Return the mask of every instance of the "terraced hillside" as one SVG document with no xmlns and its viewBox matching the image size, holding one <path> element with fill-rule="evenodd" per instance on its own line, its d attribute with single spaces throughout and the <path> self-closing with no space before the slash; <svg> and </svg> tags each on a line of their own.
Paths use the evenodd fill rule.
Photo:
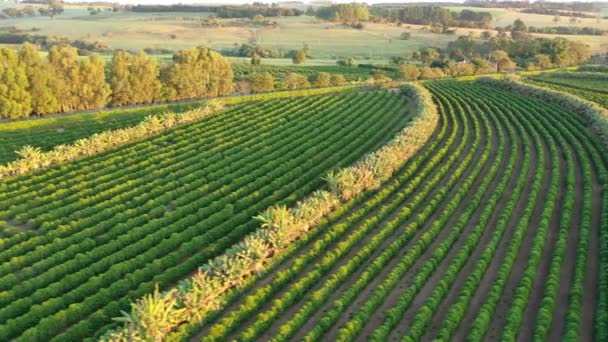
<svg viewBox="0 0 608 342">
<path fill-rule="evenodd" d="M 407 99 L 392 92 L 365 92 L 351 91 L 340 94 L 265 101 L 237 105 L 226 111 L 196 123 L 182 126 L 106 153 L 38 172 L 30 176 L 5 179 L 0 186 L 0 341 L 76 341 L 89 337 L 129 307 L 129 302 L 153 291 L 155 282 L 164 287 L 174 284 L 258 226 L 253 216 L 275 203 L 292 204 L 323 185 L 322 177 L 331 169 L 352 163 L 368 151 L 376 149 L 408 123 Z"/>
<path fill-rule="evenodd" d="M 607 151 L 582 118 L 551 104 L 477 83 L 441 81 L 426 84 L 433 94 L 442 116 L 440 127 L 424 149 L 379 190 L 346 203 L 306 237 L 283 262 L 237 296 L 231 297 L 227 307 L 191 331 L 191 341 L 286 341 L 335 341 L 502 340 L 606 340 L 608 315 L 608 196 Z"/>
</svg>

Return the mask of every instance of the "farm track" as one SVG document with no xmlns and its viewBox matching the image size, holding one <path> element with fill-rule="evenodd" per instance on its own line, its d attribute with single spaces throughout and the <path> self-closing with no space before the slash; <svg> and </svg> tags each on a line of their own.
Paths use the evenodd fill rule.
<svg viewBox="0 0 608 342">
<path fill-rule="evenodd" d="M 73 340 L 91 335 L 111 318 L 127 308 L 130 300 L 150 291 L 156 282 L 166 286 L 182 278 L 258 225 L 251 217 L 275 202 L 293 203 L 321 185 L 320 176 L 332 168 L 352 163 L 364 153 L 376 147 L 406 124 L 404 99 L 388 93 L 356 93 L 342 96 L 319 96 L 289 101 L 276 100 L 241 106 L 198 123 L 178 128 L 97 156 L 5 183 L 0 186 L 0 216 L 31 224 L 34 229 L 30 234 L 19 234 L 2 241 L 0 272 L 1 278 L 0 339 L 13 338 L 20 340 Z"/>
<path fill-rule="evenodd" d="M 479 84 L 444 81 L 427 83 L 440 110 L 442 119 L 433 141 L 379 190 L 346 204 L 294 248 L 281 264 L 262 277 L 198 330 L 191 341 L 254 340 L 272 341 L 365 340 L 385 341 L 450 340 L 544 339 L 558 340 L 564 337 L 589 341 L 594 340 L 600 266 L 600 231 L 602 212 L 602 186 L 606 179 L 606 150 L 582 119 L 553 105 Z"/>
</svg>

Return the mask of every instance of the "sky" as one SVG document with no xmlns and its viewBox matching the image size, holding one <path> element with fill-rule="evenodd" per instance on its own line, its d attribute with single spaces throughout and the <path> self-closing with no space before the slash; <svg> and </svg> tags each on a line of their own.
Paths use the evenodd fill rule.
<svg viewBox="0 0 608 342">
<path fill-rule="evenodd" d="M 106 0 L 110 2 L 118 2 L 124 4 L 173 4 L 177 3 L 190 4 L 238 4 L 260 2 L 270 3 L 274 2 L 291 1 L 289 0 L 246 0 Z M 360 0 L 333 0 L 334 3 L 340 3 L 365 2 L 369 4 L 378 3 L 396 3 L 419 2 L 423 2 L 426 0 L 368 0 L 364 1 Z M 462 2 L 465 0 L 435 0 L 431 2 Z M 65 0 L 65 2 L 92 2 L 97 0 Z M 309 0 L 294 0 L 296 1 L 309 2 Z"/>
<path fill-rule="evenodd" d="M 271 2 L 291 1 L 289 0 L 214 0 L 105 0 L 109 2 L 118 2 L 124 4 L 173 4 L 177 3 L 190 4 L 239 4 L 256 2 L 273 3 Z M 464 0 L 332 0 L 336 3 L 341 3 L 364 2 L 369 4 L 380 3 L 397 3 L 420 2 L 464 2 Z M 92 2 L 98 0 L 63 0 L 66 2 Z M 559 0 L 547 0 L 551 2 L 562 2 Z M 311 0 L 297 0 L 296 1 L 308 2 Z M 587 1 L 603 1 L 601 0 L 584 0 Z"/>
</svg>

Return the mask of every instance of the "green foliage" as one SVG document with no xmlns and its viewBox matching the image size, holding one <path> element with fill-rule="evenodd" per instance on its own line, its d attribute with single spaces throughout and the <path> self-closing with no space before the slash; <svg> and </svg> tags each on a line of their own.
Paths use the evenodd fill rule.
<svg viewBox="0 0 608 342">
<path fill-rule="evenodd" d="M 261 58 L 259 56 L 255 55 L 253 55 L 251 59 L 251 65 L 261 65 Z"/>
<path fill-rule="evenodd" d="M 250 75 L 251 88 L 252 92 L 256 93 L 265 92 L 269 92 L 274 90 L 274 80 L 273 75 L 267 72 L 262 73 L 255 73 Z"/>
<path fill-rule="evenodd" d="M 19 121 L 0 124 L 0 164 L 15 160 L 18 156 L 15 152 L 27 145 L 38 147 L 45 151 L 50 150 L 57 145 L 68 144 L 100 132 L 134 126 L 143 121 L 146 116 L 155 115 L 169 111 L 180 113 L 200 106 L 202 102 L 196 101 L 170 105 L 160 105 L 131 109 L 121 109 L 91 113 L 76 114 L 51 118 L 44 118 L 35 120 Z"/>
<path fill-rule="evenodd" d="M 177 100 L 190 99 L 199 97 L 220 96 L 226 95 L 232 91 L 232 87 L 233 73 L 229 62 L 222 56 L 218 53 L 206 48 L 196 48 L 192 49 L 182 50 L 175 54 L 174 58 L 174 62 L 165 73 L 164 78 L 164 83 L 168 93 L 167 96 L 169 100 Z"/>
<path fill-rule="evenodd" d="M 315 78 L 312 83 L 314 87 L 327 87 L 331 85 L 331 75 L 328 73 L 323 72 L 318 74 Z"/>
<path fill-rule="evenodd" d="M 343 75 L 339 74 L 332 74 L 330 80 L 330 85 L 333 86 L 341 86 L 347 83 L 347 81 L 345 77 Z"/>
<path fill-rule="evenodd" d="M 410 32 L 402 32 L 399 37 L 399 39 L 403 40 L 407 40 L 411 39 L 412 36 Z"/>
<path fill-rule="evenodd" d="M 29 43 L 24 43 L 19 51 L 19 57 L 22 63 L 24 63 L 29 84 L 28 91 L 32 99 L 32 113 L 39 115 L 58 112 L 60 109 L 60 104 L 54 92 L 54 84 L 55 80 L 53 76 L 53 71 L 49 63 L 43 61 L 37 49 Z"/>
<path fill-rule="evenodd" d="M 365 22 L 369 21 L 370 16 L 368 8 L 365 4 L 359 4 L 354 3 L 350 4 L 338 4 L 327 7 L 321 7 L 316 10 L 316 16 L 323 19 L 331 21 L 351 23 L 361 22 Z"/>
<path fill-rule="evenodd" d="M 286 83 L 288 89 L 300 89 L 309 88 L 311 85 L 306 76 L 301 74 L 295 73 L 289 73 L 285 78 L 284 82 Z"/>
<path fill-rule="evenodd" d="M 159 69 L 155 60 L 147 56 L 143 51 L 134 56 L 127 52 L 118 52 L 114 56 L 109 66 L 111 73 L 110 84 L 112 91 L 112 105 L 117 106 L 132 104 L 140 104 L 151 103 L 159 99 L 161 92 L 161 83 L 159 79 Z"/>
<path fill-rule="evenodd" d="M 0 272 L 2 290 L 0 320 L 9 321 L 0 332 L 2 339 L 79 340 L 90 337 L 122 310 L 129 310 L 129 300 L 153 292 L 155 282 L 163 289 L 173 285 L 237 242 L 258 226 L 251 218 L 277 202 L 290 206 L 319 188 L 323 174 L 334 168 L 350 165 L 406 124 L 403 100 L 394 93 L 347 92 L 342 94 L 266 101 L 237 105 L 223 113 L 192 124 L 147 137 L 103 154 L 85 158 L 24 177 L 17 177 L 2 183 L 1 215 L 29 222 L 29 230 L 3 241 Z M 77 193 L 81 201 L 65 202 L 69 192 Z M 15 270 L 21 270 L 18 283 L 10 282 Z M 8 262 L 3 259 L 13 253 L 22 256 Z M 15 202 L 27 204 L 28 208 L 13 206 Z"/>
<path fill-rule="evenodd" d="M 302 49 L 295 51 L 292 58 L 293 64 L 302 64 L 306 61 L 307 53 Z"/>
<path fill-rule="evenodd" d="M 424 82 L 434 95 L 424 103 L 437 103 L 443 124 L 433 131 L 433 138 L 376 191 L 357 195 L 355 179 L 366 179 L 365 172 L 337 171 L 326 174 L 330 193 L 351 200 L 343 202 L 313 229 L 295 239 L 290 248 L 269 260 L 266 271 L 248 279 L 228 294 L 220 309 L 172 335 L 170 340 L 185 339 L 202 331 L 202 341 L 266 339 L 276 341 L 366 340 L 385 341 L 399 336 L 402 341 L 469 339 L 473 340 L 492 339 L 511 340 L 532 338 L 545 341 L 555 314 L 568 325 L 562 337 L 568 340 L 605 336 L 607 298 L 605 268 L 599 267 L 597 308 L 584 302 L 592 239 L 591 212 L 598 213 L 599 194 L 591 188 L 608 181 L 604 160 L 606 148 L 587 126 L 584 118 L 548 102 L 477 83 L 448 81 Z M 262 214 L 266 229 L 291 224 L 284 208 Z M 565 258 L 573 246 L 576 251 L 572 277 L 564 278 Z M 596 310 L 595 322 L 583 322 L 581 314 L 585 307 Z M 562 285 L 571 284 L 566 297 L 560 294 Z M 606 266 L 608 254 L 601 252 L 599 263 Z M 583 194 L 583 201 L 575 205 L 576 192 Z M 604 246 L 606 235 L 600 228 L 600 245 Z M 580 223 L 572 218 L 578 211 Z M 531 302 L 540 304 L 529 311 Z M 602 200 L 608 193 L 603 187 Z M 592 326 L 594 331 L 581 329 Z"/>
<path fill-rule="evenodd" d="M 412 64 L 405 64 L 399 67 L 399 74 L 400 78 L 406 81 L 414 81 L 418 79 L 420 75 L 420 71 L 419 71 L 418 67 Z"/>
<path fill-rule="evenodd" d="M 32 101 L 31 96 L 27 91 L 29 86 L 25 65 L 19 60 L 19 56 L 13 51 L 6 48 L 0 48 L 0 117 L 11 118 L 16 118 L 27 117 L 31 110 Z"/>
<path fill-rule="evenodd" d="M 511 71 L 515 69 L 516 65 L 511 60 L 506 52 L 499 50 L 491 52 L 490 59 L 491 62 L 495 63 L 498 72 L 502 72 Z"/>
</svg>

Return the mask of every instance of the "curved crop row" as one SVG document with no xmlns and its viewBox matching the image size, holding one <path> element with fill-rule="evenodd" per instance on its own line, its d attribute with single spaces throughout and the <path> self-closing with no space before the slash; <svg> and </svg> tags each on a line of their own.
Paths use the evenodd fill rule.
<svg viewBox="0 0 608 342">
<path fill-rule="evenodd" d="M 292 204 L 322 186 L 321 176 L 331 169 L 352 163 L 368 151 L 374 149 L 405 124 L 406 110 L 403 98 L 388 92 L 354 92 L 336 95 L 304 97 L 289 101 L 273 100 L 239 105 L 198 122 L 170 129 L 132 144 L 24 177 L 17 177 L 0 184 L 0 216 L 10 225 L 23 231 L 3 240 L 0 259 L 0 339 L 30 341 L 74 341 L 92 335 L 121 311 L 128 309 L 130 301 L 152 291 L 157 283 L 164 288 L 181 279 L 256 228 L 257 224 L 251 217 L 274 203 Z"/>
<path fill-rule="evenodd" d="M 360 192 L 378 187 L 381 182 L 391 176 L 395 169 L 412 155 L 428 138 L 433 132 L 437 119 L 431 104 L 423 102 L 425 98 L 422 89 L 413 86 L 405 86 L 404 91 L 412 97 L 417 107 L 413 122 L 386 145 L 369 155 L 353 166 L 343 169 L 336 173 L 329 173 L 327 179 L 330 191 L 319 191 L 298 204 L 291 210 L 283 206 L 270 208 L 258 217 L 263 223 L 262 229 L 248 236 L 240 243 L 227 250 L 223 255 L 212 260 L 201 268 L 201 272 L 181 286 L 180 290 L 156 295 L 159 298 L 171 298 L 177 306 L 167 311 L 180 317 L 173 320 L 175 326 L 180 320 L 201 320 L 209 311 L 218 310 L 227 292 L 243 286 L 243 278 L 265 269 L 264 264 L 269 263 L 271 258 L 285 250 L 288 245 L 314 226 L 342 200 L 347 200 L 357 196 Z M 124 319 L 128 322 L 127 329 L 113 335 L 109 339 L 120 339 L 122 335 L 134 337 L 145 336 L 150 337 L 154 334 L 142 320 L 146 319 L 143 307 L 152 297 L 148 297 L 133 305 L 132 313 Z M 178 303 L 184 303 L 181 308 Z"/>
<path fill-rule="evenodd" d="M 591 121 L 593 125 L 600 135 L 606 140 L 608 140 L 608 109 L 603 108 L 595 103 L 577 97 L 563 92 L 544 88 L 528 84 L 524 84 L 515 78 L 508 80 L 499 80 L 488 78 L 482 78 L 477 81 L 501 88 L 502 89 L 515 92 L 523 95 L 530 96 L 555 104 L 584 117 Z"/>
<path fill-rule="evenodd" d="M 606 185 L 606 150 L 599 137 L 585 126 L 592 113 L 582 116 L 570 111 L 577 106 L 561 108 L 553 104 L 475 82 L 436 81 L 426 83 L 441 113 L 440 129 L 426 147 L 379 189 L 343 203 L 313 231 L 294 243 L 274 262 L 227 298 L 223 308 L 207 316 L 200 325 L 192 325 L 170 336 L 168 340 L 180 340 L 195 334 L 193 340 L 212 341 L 363 340 L 386 341 L 516 339 L 556 340 L 561 338 L 587 340 L 601 338 L 606 312 L 606 282 L 600 275 L 606 273 L 604 193 L 600 192 Z"/>
</svg>

